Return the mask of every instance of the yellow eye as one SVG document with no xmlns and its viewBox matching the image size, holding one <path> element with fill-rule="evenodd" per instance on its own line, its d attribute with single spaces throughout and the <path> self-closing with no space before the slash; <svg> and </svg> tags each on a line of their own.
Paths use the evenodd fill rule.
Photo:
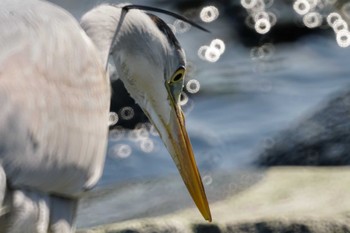
<svg viewBox="0 0 350 233">
<path fill-rule="evenodd" d="M 181 80 L 182 80 L 183 76 L 184 78 L 185 72 L 185 68 L 181 67 L 174 73 L 174 74 L 171 79 L 171 82 L 177 82 Z"/>
</svg>

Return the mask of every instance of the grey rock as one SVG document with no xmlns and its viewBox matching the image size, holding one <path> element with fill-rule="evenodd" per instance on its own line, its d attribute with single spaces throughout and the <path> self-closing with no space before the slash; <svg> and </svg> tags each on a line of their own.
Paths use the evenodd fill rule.
<svg viewBox="0 0 350 233">
<path fill-rule="evenodd" d="M 240 192 L 236 193 L 222 201 L 211 202 L 214 223 L 206 223 L 200 216 L 196 208 L 157 217 L 143 218 L 101 225 L 87 230 L 80 230 L 79 233 L 156 233 L 263 233 L 339 233 L 350 232 L 350 200 L 347 195 L 350 191 L 350 170 L 346 168 L 322 168 L 318 167 L 306 168 L 290 167 L 286 168 L 271 168 L 266 171 L 266 176 L 254 185 Z"/>
<path fill-rule="evenodd" d="M 310 116 L 276 136 L 270 146 L 264 149 L 257 159 L 256 164 L 260 166 L 306 165 L 310 166 L 349 165 L 350 163 L 350 91 L 343 91 L 335 95 Z"/>
<path fill-rule="evenodd" d="M 193 224 L 192 231 L 195 233 L 221 233 L 220 227 L 214 224 L 195 224 L 194 226 Z"/>
<path fill-rule="evenodd" d="M 220 225 L 214 224 L 194 224 L 191 229 L 185 231 L 189 233 L 350 233 L 350 226 L 344 223 L 327 221 L 318 221 L 314 220 L 304 221 L 277 221 L 279 220 L 271 221 L 264 221 L 245 223 L 240 223 Z M 156 224 L 145 224 L 138 228 L 126 228 L 119 230 L 112 230 L 99 231 L 105 233 L 183 233 L 184 229 L 175 225 L 169 225 L 165 226 Z M 90 231 L 81 231 L 78 233 L 87 233 Z"/>
<path fill-rule="evenodd" d="M 266 221 L 228 225 L 225 228 L 222 232 L 229 233 L 346 233 L 350 232 L 350 227 L 343 223 L 339 223 L 323 221 L 314 221 L 310 220 L 308 221 Z"/>
</svg>

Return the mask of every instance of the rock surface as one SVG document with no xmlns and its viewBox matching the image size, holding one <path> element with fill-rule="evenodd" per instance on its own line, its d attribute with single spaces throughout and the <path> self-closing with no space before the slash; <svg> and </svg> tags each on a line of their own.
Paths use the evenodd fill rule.
<svg viewBox="0 0 350 233">
<path fill-rule="evenodd" d="M 287 130 L 281 133 L 273 139 L 269 146 L 264 152 L 259 154 L 256 164 L 260 166 L 302 165 L 324 166 L 331 165 L 350 165 L 350 102 L 350 91 L 342 91 L 344 92 L 338 93 L 309 117 L 301 121 Z"/>
<path fill-rule="evenodd" d="M 350 191 L 350 170 L 345 168 L 292 168 L 274 168 L 267 170 L 265 178 L 255 185 L 225 200 L 214 203 L 211 206 L 214 222 L 210 224 L 203 221 L 197 211 L 193 209 L 182 211 L 175 214 L 160 217 L 129 221 L 92 228 L 88 230 L 80 230 L 79 233 L 152 233 L 158 232 L 167 233 L 265 233 L 335 233 L 350 232 L 350 199 L 347 195 Z"/>
</svg>

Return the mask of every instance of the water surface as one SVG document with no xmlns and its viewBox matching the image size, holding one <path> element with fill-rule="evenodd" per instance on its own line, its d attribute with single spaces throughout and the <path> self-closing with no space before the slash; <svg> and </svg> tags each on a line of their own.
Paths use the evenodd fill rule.
<svg viewBox="0 0 350 233">
<path fill-rule="evenodd" d="M 245 177 L 258 151 L 273 144 L 273 136 L 309 115 L 331 94 L 348 87 L 350 71 L 349 65 L 350 53 L 349 48 L 342 48 L 337 45 L 334 34 L 311 34 L 303 36 L 292 42 L 280 43 L 269 43 L 269 56 L 259 57 L 254 56 L 253 46 L 243 46 L 230 17 L 222 16 L 210 24 L 201 23 L 211 30 L 210 34 L 192 28 L 188 32 L 177 35 L 186 52 L 191 68 L 188 75 L 188 80 L 195 79 L 199 81 L 201 86 L 200 92 L 191 96 L 185 108 L 188 132 L 192 141 L 198 164 L 209 192 L 209 199 L 213 201 L 221 198 L 233 191 L 232 184 L 238 184 L 238 180 L 232 177 Z M 82 205 L 78 221 L 80 226 L 87 226 L 109 222 L 173 212 L 172 204 L 178 205 L 182 208 L 194 207 L 168 153 L 157 136 L 150 136 L 156 148 L 150 153 L 143 152 L 138 142 L 128 139 L 126 131 L 122 140 L 110 139 L 109 151 L 103 176 L 97 187 L 98 194 L 93 203 Z M 215 63 L 204 61 L 198 57 L 197 51 L 203 45 L 208 44 L 217 37 L 225 42 L 226 48 L 219 60 Z M 65 7 L 78 18 L 86 11 L 98 3 L 94 1 L 70 1 L 56 0 L 55 2 Z M 174 6 L 173 1 L 129 1 L 135 3 L 159 6 L 170 10 Z M 131 154 L 122 158 L 115 155 L 113 148 L 121 144 L 129 145 L 132 150 Z M 162 16 L 169 23 L 173 23 L 174 19 Z M 262 177 L 252 173 L 253 181 Z M 163 186 L 166 191 L 164 195 L 161 191 Z M 254 46 L 260 46 L 266 43 L 261 43 Z M 265 36 L 264 41 L 268 41 Z"/>
</svg>

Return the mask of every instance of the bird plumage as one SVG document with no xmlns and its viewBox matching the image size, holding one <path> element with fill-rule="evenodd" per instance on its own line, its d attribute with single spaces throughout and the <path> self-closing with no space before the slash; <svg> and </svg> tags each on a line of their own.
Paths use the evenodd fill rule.
<svg viewBox="0 0 350 233">
<path fill-rule="evenodd" d="M 42 191 L 58 193 L 69 196 L 75 196 L 94 185 L 97 181 L 101 173 L 106 144 L 108 110 L 110 94 L 109 89 L 109 82 L 96 48 L 72 16 L 63 10 L 48 3 L 29 0 L 24 3 L 18 0 L 4 0 L 0 6 L 0 27 L 2 32 L 0 36 L 1 48 L 6 48 L 5 53 L 0 49 L 0 92 L 9 108 L 8 112 L 15 112 L 16 122 L 23 134 L 14 134 L 12 148 L 3 148 L 0 156 L 1 162 L 11 183 L 15 186 L 23 185 L 37 188 Z M 1 145 L 8 145 L 12 131 L 1 131 L 3 135 Z M 14 153 L 13 149 L 22 147 L 21 151 Z M 49 176 L 51 180 L 45 179 L 45 175 Z M 7 2 L 11 2 L 8 7 Z"/>
<path fill-rule="evenodd" d="M 0 232 L 20 233 L 73 232 L 78 200 L 85 192 L 96 184 L 102 173 L 106 151 L 110 97 L 110 83 L 105 67 L 110 58 L 127 90 L 155 125 L 175 162 L 192 197 L 205 218 L 211 220 L 210 210 L 185 127 L 184 119 L 179 102 L 180 93 L 184 83 L 185 63 L 185 54 L 173 34 L 160 19 L 139 10 L 131 10 L 126 14 L 121 14 L 121 5 L 101 5 L 82 16 L 81 25 L 66 11 L 50 3 L 37 0 L 0 0 L 0 182 L 0 201 L 2 205 L 0 217 Z"/>
<path fill-rule="evenodd" d="M 103 52 L 101 56 L 106 63 L 110 57 L 111 62 L 128 92 L 154 125 L 173 159 L 189 192 L 204 218 L 211 222 L 211 216 L 205 192 L 196 163 L 189 138 L 185 128 L 185 121 L 179 101 L 184 84 L 184 80 L 186 65 L 185 53 L 179 44 L 175 36 L 166 23 L 156 16 L 144 12 L 139 10 L 131 9 L 126 12 L 121 5 L 101 5 L 90 11 L 83 16 L 81 22 L 82 27 L 96 45 L 101 46 L 99 50 Z M 111 45 L 109 49 L 104 48 L 107 43 Z"/>
<path fill-rule="evenodd" d="M 105 4 L 97 7 L 86 13 L 82 18 L 80 24 L 87 34 L 98 47 L 105 62 L 111 56 L 112 64 L 116 66 L 116 72 L 126 88 L 135 101 L 141 106 L 156 105 L 157 111 L 164 116 L 170 116 L 170 107 L 163 102 L 167 102 L 168 94 L 163 83 L 170 81 L 169 80 L 178 67 L 186 65 L 185 54 L 182 48 L 178 46 L 176 38 L 172 37 L 172 41 L 158 26 L 164 26 L 157 23 L 150 15 L 138 10 L 131 10 L 123 18 L 121 14 L 123 4 L 119 5 L 113 5 Z M 160 98 L 164 101 L 159 101 Z M 153 120 L 158 120 L 154 117 Z M 116 32 L 117 36 L 114 36 Z"/>
<path fill-rule="evenodd" d="M 60 209 L 55 204 L 54 197 L 50 202 L 50 195 L 72 199 L 73 201 L 95 185 L 102 173 L 107 142 L 110 89 L 109 81 L 104 69 L 104 65 L 95 46 L 72 16 L 64 10 L 50 3 L 34 0 L 1 0 L 0 5 L 0 137 L 0 163 L 5 172 L 8 184 L 14 191 L 9 193 L 10 199 L 9 208 L 18 209 L 24 208 L 39 213 L 38 206 L 46 206 L 52 211 L 51 218 L 55 216 L 53 205 Z M 15 228 L 21 225 L 18 217 L 10 216 L 9 221 L 14 221 L 4 232 L 17 232 Z M 19 202 L 15 197 L 19 192 L 24 198 Z M 26 213 L 20 213 L 24 220 Z M 0 232 L 6 228 L 2 227 Z"/>
</svg>

